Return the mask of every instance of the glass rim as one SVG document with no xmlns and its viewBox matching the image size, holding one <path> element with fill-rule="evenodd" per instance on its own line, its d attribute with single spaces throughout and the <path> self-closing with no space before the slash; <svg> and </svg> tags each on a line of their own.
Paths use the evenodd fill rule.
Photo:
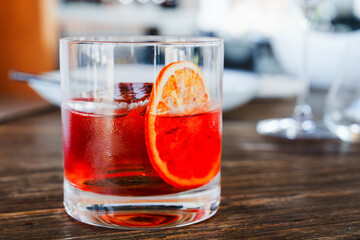
<svg viewBox="0 0 360 240">
<path fill-rule="evenodd" d="M 136 35 L 132 36 L 89 36 L 69 37 L 61 38 L 59 43 L 82 44 L 95 44 L 118 45 L 156 46 L 194 46 L 219 46 L 223 45 L 223 39 L 216 37 L 187 36 L 157 36 Z"/>
</svg>

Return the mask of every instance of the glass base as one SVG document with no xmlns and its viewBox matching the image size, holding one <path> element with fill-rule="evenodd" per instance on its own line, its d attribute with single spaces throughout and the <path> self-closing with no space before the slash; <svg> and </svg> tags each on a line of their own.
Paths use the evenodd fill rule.
<svg viewBox="0 0 360 240">
<path fill-rule="evenodd" d="M 219 184 L 220 176 L 217 176 L 213 181 L 203 187 L 180 193 L 156 196 L 139 197 L 133 196 L 126 196 L 126 197 L 98 194 L 81 190 L 71 185 L 69 181 L 65 179 L 64 184 L 64 205 L 67 213 L 72 217 L 82 222 L 93 225 L 112 228 L 127 229 L 136 229 L 165 228 L 178 227 L 196 223 L 208 219 L 216 213 L 219 207 L 220 199 L 220 186 Z"/>
<path fill-rule="evenodd" d="M 298 121 L 292 118 L 281 118 L 279 119 L 270 119 L 259 121 L 256 128 L 257 132 L 262 135 L 265 135 L 290 139 L 333 139 L 337 137 L 329 131 L 322 123 L 313 121 L 312 120 Z"/>
<path fill-rule="evenodd" d="M 335 122 L 330 116 L 326 115 L 325 116 L 324 121 L 327 127 L 341 140 L 345 142 L 358 143 L 360 143 L 360 124 L 357 124 L 352 121 L 339 121 Z"/>
</svg>

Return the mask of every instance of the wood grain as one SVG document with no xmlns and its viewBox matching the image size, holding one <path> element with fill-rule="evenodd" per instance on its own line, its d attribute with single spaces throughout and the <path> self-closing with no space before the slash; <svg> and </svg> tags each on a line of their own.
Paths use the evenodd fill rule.
<svg viewBox="0 0 360 240">
<path fill-rule="evenodd" d="M 326 141 L 291 141 L 259 136 L 255 131 L 255 121 L 269 117 L 287 116 L 293 106 L 289 101 L 255 101 L 244 107 L 224 115 L 222 171 L 222 200 L 219 212 L 212 218 L 199 224 L 176 229 L 144 231 L 127 231 L 108 229 L 90 226 L 79 222 L 67 216 L 62 205 L 62 182 L 63 178 L 60 112 L 56 110 L 40 115 L 0 125 L 0 239 L 360 239 L 360 150 L 359 145 L 346 144 L 336 140 Z"/>
</svg>

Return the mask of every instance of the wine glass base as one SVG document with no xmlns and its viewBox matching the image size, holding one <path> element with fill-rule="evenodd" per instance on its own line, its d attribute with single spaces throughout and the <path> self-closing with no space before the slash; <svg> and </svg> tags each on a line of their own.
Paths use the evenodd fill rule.
<svg viewBox="0 0 360 240">
<path fill-rule="evenodd" d="M 337 137 L 327 129 L 321 122 L 316 122 L 311 120 L 299 121 L 292 118 L 280 118 L 278 119 L 270 119 L 259 121 L 256 128 L 257 132 L 262 135 L 284 138 L 289 139 L 333 139 Z"/>
</svg>

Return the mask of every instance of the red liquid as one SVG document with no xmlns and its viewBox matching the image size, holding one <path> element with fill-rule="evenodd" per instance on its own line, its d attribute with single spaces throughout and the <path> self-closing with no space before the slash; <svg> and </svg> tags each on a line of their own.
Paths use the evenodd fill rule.
<svg viewBox="0 0 360 240">
<path fill-rule="evenodd" d="M 121 108 L 102 111 L 103 109 L 91 111 L 91 108 L 74 110 L 68 108 L 63 110 L 63 131 L 65 176 L 76 188 L 97 193 L 124 196 L 145 196 L 167 194 L 186 190 L 172 186 L 164 181 L 153 168 L 148 156 L 145 140 L 145 116 L 146 104 L 135 104 L 148 99 L 152 85 L 140 83 L 138 84 L 122 84 L 114 91 L 120 91 L 115 101 L 122 104 Z M 212 125 L 220 126 L 221 116 L 221 111 L 215 111 L 194 116 L 179 117 L 167 120 L 168 126 L 173 120 L 176 125 L 178 120 L 189 121 L 195 118 L 205 121 L 212 119 Z M 210 148 L 215 147 L 220 153 L 220 127 L 217 131 L 209 131 L 212 135 L 206 134 L 207 144 Z M 70 102 L 80 105 L 93 104 L 95 101 L 93 95 L 86 98 L 76 99 Z M 206 154 L 207 149 L 202 149 L 197 153 L 196 158 L 201 158 L 201 150 Z M 196 134 L 204 134 L 205 128 Z M 190 139 L 199 136 L 187 136 Z"/>
</svg>

